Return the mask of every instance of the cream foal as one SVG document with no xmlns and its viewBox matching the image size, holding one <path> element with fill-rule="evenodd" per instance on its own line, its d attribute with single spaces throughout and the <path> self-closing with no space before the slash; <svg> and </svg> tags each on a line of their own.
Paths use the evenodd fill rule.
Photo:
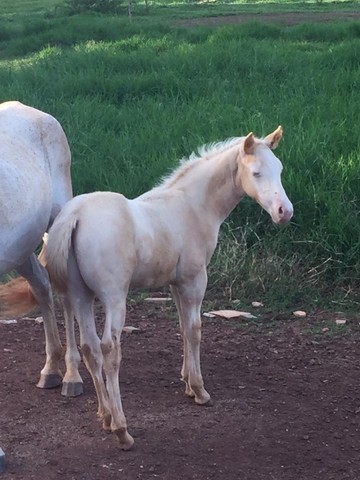
<svg viewBox="0 0 360 480">
<path fill-rule="evenodd" d="M 283 134 L 280 127 L 264 139 L 256 139 L 251 132 L 247 137 L 231 139 L 202 149 L 199 157 L 192 156 L 159 186 L 133 200 L 116 193 L 102 192 L 81 195 L 68 202 L 55 221 L 49 233 L 47 254 L 48 268 L 52 280 L 59 290 L 65 293 L 73 309 L 80 328 L 81 348 L 86 365 L 92 375 L 98 398 L 98 414 L 103 420 L 103 427 L 116 433 L 123 449 L 130 449 L 134 441 L 128 432 L 120 396 L 119 375 L 121 356 L 120 337 L 125 321 L 127 292 L 134 287 L 156 287 L 169 284 L 177 307 L 184 346 L 182 377 L 186 385 L 185 393 L 194 398 L 197 404 L 206 404 L 211 397 L 205 389 L 200 367 L 201 307 L 207 284 L 207 266 L 215 249 L 221 224 L 245 195 L 252 197 L 268 212 L 275 223 L 284 224 L 293 216 L 293 208 L 281 184 L 282 164 L 273 152 Z M 100 298 L 107 316 L 101 341 L 96 332 L 93 308 L 94 297 Z M 67 337 L 74 337 L 73 328 Z M 103 379 L 102 370 L 106 377 L 106 385 Z"/>
</svg>

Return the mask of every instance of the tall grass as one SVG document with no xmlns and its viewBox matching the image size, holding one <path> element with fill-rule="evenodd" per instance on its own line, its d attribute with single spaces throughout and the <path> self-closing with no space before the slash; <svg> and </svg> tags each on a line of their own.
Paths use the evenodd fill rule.
<svg viewBox="0 0 360 480">
<path fill-rule="evenodd" d="M 357 22 L 341 22 L 320 25 L 306 24 L 290 27 L 253 23 L 235 26 L 181 28 L 161 15 L 142 16 L 131 22 L 123 16 L 89 15 L 66 16 L 62 10 L 52 15 L 34 14 L 27 24 L 22 17 L 4 22 L 5 29 L 0 29 L 0 100 L 17 99 L 53 114 L 59 119 L 68 135 L 73 154 L 73 182 L 76 193 L 98 190 L 120 191 L 131 198 L 149 189 L 173 168 L 181 157 L 187 156 L 201 144 L 253 132 L 259 136 L 265 135 L 282 123 L 285 137 L 277 152 L 284 165 L 283 183 L 295 207 L 295 218 L 287 228 L 275 228 L 268 217 L 254 202 L 247 199 L 240 203 L 223 229 L 219 247 L 210 267 L 210 285 L 212 294 L 245 300 L 258 295 L 284 305 L 324 302 L 324 292 L 333 298 L 343 292 L 343 297 L 357 299 L 350 292 L 356 289 L 359 276 L 360 202 L 359 172 L 360 158 L 359 114 L 360 94 L 360 28 Z"/>
</svg>

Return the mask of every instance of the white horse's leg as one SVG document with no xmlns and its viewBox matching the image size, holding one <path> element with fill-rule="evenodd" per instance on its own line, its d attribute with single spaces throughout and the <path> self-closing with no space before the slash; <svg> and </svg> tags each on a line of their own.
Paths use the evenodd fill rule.
<svg viewBox="0 0 360 480">
<path fill-rule="evenodd" d="M 66 370 L 63 380 L 62 395 L 69 397 L 77 396 L 83 394 L 83 382 L 79 372 L 79 366 L 81 359 L 81 357 L 77 347 L 74 328 L 74 316 L 68 297 L 63 297 L 62 301 L 64 313 L 66 332 L 66 352 L 65 356 Z"/>
<path fill-rule="evenodd" d="M 124 326 L 126 311 L 126 293 L 124 298 L 119 301 L 106 305 L 106 320 L 104 334 L 101 343 L 101 348 L 104 359 L 104 370 L 106 377 L 106 385 L 109 397 L 111 416 L 111 422 L 110 427 L 112 432 L 116 434 L 119 440 L 121 449 L 128 450 L 133 446 L 134 440 L 128 432 L 126 421 L 122 406 L 119 379 L 119 374 L 121 359 L 121 348 L 120 339 L 122 330 Z"/>
<path fill-rule="evenodd" d="M 54 310 L 53 300 L 51 288 L 47 271 L 39 262 L 35 254 L 32 254 L 26 262 L 21 266 L 16 269 L 30 284 L 33 294 L 39 305 L 43 316 L 46 345 L 46 362 L 44 367 L 41 372 L 40 379 L 37 385 L 40 388 L 51 388 L 61 385 L 62 377 L 59 366 L 63 353 L 61 342 L 59 336 Z"/>
<path fill-rule="evenodd" d="M 182 376 L 186 384 L 186 389 L 185 393 L 191 396 L 195 396 L 195 402 L 199 404 L 204 404 L 208 403 L 210 399 L 210 395 L 205 389 L 201 372 L 200 361 L 201 323 L 201 306 L 206 288 L 207 280 L 206 270 L 200 272 L 190 282 L 188 278 L 186 284 L 182 283 L 173 288 L 174 296 L 178 310 L 180 322 L 180 328 L 183 336 L 184 344 L 184 356 L 182 372 Z"/>
</svg>

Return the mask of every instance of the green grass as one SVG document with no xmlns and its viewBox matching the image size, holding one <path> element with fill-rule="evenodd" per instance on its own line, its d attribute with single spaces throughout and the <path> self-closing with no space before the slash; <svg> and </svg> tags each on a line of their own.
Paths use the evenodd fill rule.
<svg viewBox="0 0 360 480">
<path fill-rule="evenodd" d="M 30 15 L 34 16 L 40 14 L 40 15 L 47 12 L 56 7 L 60 4 L 59 0 L 18 0 L 14 1 L 8 0 L 3 0 L 0 4 L 0 13 L 1 17 L 6 17 L 10 18 L 16 16 L 18 21 L 18 16 L 23 16 Z"/>
<path fill-rule="evenodd" d="M 252 22 L 235 26 L 185 28 L 177 25 L 176 19 L 215 14 L 273 11 L 333 11 L 355 8 L 355 3 L 345 2 L 317 4 L 286 1 L 281 3 L 151 4 L 147 14 L 142 4 L 137 4 L 132 22 L 124 15 L 105 15 L 85 14 L 68 16 L 63 8 L 54 2 L 23 2 L 16 0 L 7 6 L 0 5 L 0 100 L 17 99 L 53 114 L 64 125 L 73 153 L 73 180 L 75 193 L 109 189 L 133 197 L 151 188 L 177 164 L 179 158 L 187 156 L 201 144 L 247 133 L 251 130 L 259 136 L 267 134 L 280 124 L 284 126 L 284 139 L 277 152 L 284 165 L 283 183 L 295 207 L 295 218 L 287 228 L 274 228 L 269 217 L 254 202 L 247 199 L 240 203 L 222 230 L 220 244 L 209 270 L 209 295 L 228 299 L 264 299 L 282 308 L 339 304 L 348 309 L 358 307 L 357 291 L 359 275 L 360 203 L 359 171 L 360 161 L 359 113 L 360 97 L 360 22 L 307 23 L 290 27 Z"/>
</svg>

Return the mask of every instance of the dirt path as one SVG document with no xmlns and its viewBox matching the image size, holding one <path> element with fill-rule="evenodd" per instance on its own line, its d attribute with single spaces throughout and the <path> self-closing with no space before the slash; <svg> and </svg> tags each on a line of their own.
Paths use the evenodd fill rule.
<svg viewBox="0 0 360 480">
<path fill-rule="evenodd" d="M 207 388 L 212 394 L 214 405 L 208 408 L 200 407 L 184 396 L 180 375 L 182 348 L 173 306 L 150 305 L 144 301 L 132 306 L 127 324 L 139 327 L 142 333 L 123 334 L 123 356 L 121 385 L 124 407 L 130 431 L 135 438 L 136 448 L 129 452 L 119 451 L 114 436 L 103 433 L 96 419 L 96 399 L 91 380 L 83 364 L 81 370 L 85 383 L 85 395 L 72 399 L 61 397 L 59 390 L 41 391 L 34 386 L 44 359 L 44 345 L 42 327 L 30 320 L 21 320 L 16 325 L 0 325 L 0 444 L 7 456 L 7 471 L 1 478 L 5 480 L 86 480 L 141 479 L 184 480 L 360 480 L 360 338 L 359 319 L 350 319 L 338 337 L 326 330 L 334 321 L 323 315 L 299 320 L 286 315 L 276 318 L 269 312 L 259 315 L 263 328 L 241 321 L 203 319 L 202 367 Z"/>
<path fill-rule="evenodd" d="M 342 20 L 352 20 L 356 21 L 360 20 L 360 9 L 356 12 L 347 11 L 329 12 L 320 12 L 306 13 L 302 12 L 284 13 L 260 13 L 262 14 L 245 13 L 237 15 L 229 15 L 183 20 L 177 22 L 177 25 L 189 26 L 202 25 L 216 26 L 230 24 L 236 24 L 256 21 L 261 22 L 275 23 L 283 25 L 293 25 L 308 22 L 330 22 Z"/>
</svg>

